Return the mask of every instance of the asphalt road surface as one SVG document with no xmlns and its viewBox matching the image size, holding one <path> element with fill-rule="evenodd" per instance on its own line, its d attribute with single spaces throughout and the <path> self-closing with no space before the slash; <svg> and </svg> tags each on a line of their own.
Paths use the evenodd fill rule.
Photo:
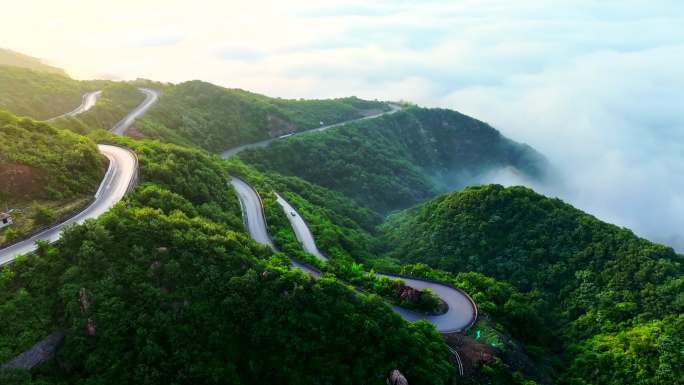
<svg viewBox="0 0 684 385">
<path fill-rule="evenodd" d="M 319 251 L 315 243 L 313 236 L 304 220 L 288 202 L 277 193 L 277 201 L 281 206 L 285 212 L 297 239 L 303 247 L 305 251 L 315 256 L 323 261 L 327 261 L 329 259 Z"/>
<path fill-rule="evenodd" d="M 48 122 L 64 117 L 73 116 L 77 115 L 89 110 L 94 106 L 101 95 L 103 91 L 99 90 L 101 91 L 96 91 L 87 93 L 83 95 L 81 105 L 72 111 L 54 118 L 49 119 Z"/>
<path fill-rule="evenodd" d="M 409 286 L 420 290 L 429 288 L 449 306 L 446 313 L 433 316 L 422 314 L 393 305 L 393 310 L 409 321 L 424 320 L 433 324 L 439 332 L 446 333 L 462 331 L 470 327 L 476 319 L 477 311 L 474 302 L 463 292 L 447 285 L 411 278 L 398 277 L 390 275 L 378 274 L 393 278 L 400 278 Z M 251 237 L 256 241 L 274 248 L 273 244 L 268 234 L 260 199 L 256 191 L 245 182 L 239 179 L 232 178 L 231 183 L 236 189 L 242 208 L 244 221 Z M 312 234 L 306 223 L 295 209 L 281 196 L 277 194 L 277 200 L 283 209 L 296 235 L 304 250 L 322 260 L 327 261 L 326 257 L 318 249 Z M 294 266 L 316 277 L 320 276 L 320 272 L 299 263 L 293 262 Z"/>
<path fill-rule="evenodd" d="M 109 166 L 92 203 L 82 212 L 64 222 L 43 231 L 27 239 L 6 248 L 0 250 L 0 265 L 8 263 L 18 256 L 34 251 L 37 247 L 35 241 L 41 241 L 53 242 L 59 239 L 61 231 L 70 224 L 81 223 L 88 219 L 98 217 L 122 199 L 135 176 L 137 168 L 137 160 L 134 154 L 129 150 L 119 147 L 107 145 L 98 145 L 99 150 L 109 159 Z"/>
<path fill-rule="evenodd" d="M 159 92 L 155 90 L 144 88 L 139 88 L 140 91 L 144 93 L 146 97 L 142 103 L 134 109 L 125 117 L 114 126 L 110 131 L 116 135 L 123 136 L 128 128 L 134 123 L 136 119 L 143 115 L 151 106 L 157 102 L 159 96 Z"/>
<path fill-rule="evenodd" d="M 262 206 L 260 198 L 255 190 L 249 185 L 240 179 L 232 177 L 230 181 L 237 193 L 241 206 L 243 214 L 243 218 L 246 227 L 252 239 L 261 244 L 274 248 L 274 246 L 268 234 L 266 223 L 262 210 Z"/>
</svg>

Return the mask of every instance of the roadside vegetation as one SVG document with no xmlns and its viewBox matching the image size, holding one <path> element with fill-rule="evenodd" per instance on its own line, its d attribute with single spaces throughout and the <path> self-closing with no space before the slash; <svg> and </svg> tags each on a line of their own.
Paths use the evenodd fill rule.
<svg viewBox="0 0 684 385">
<path fill-rule="evenodd" d="M 23 238 L 40 228 L 45 227 L 69 216 L 88 204 L 98 187 L 107 163 L 92 140 L 65 130 L 61 130 L 44 123 L 25 118 L 19 118 L 8 112 L 0 111 L 0 210 L 5 211 L 13 210 L 14 225 L 0 229 L 0 245 L 10 243 Z"/>
<path fill-rule="evenodd" d="M 286 255 L 274 253 L 250 240 L 239 219 L 240 211 L 234 192 L 226 184 L 226 170 L 219 160 L 201 151 L 152 142 L 108 137 L 103 132 L 100 139 L 131 145 L 140 157 L 142 183 L 128 199 L 100 218 L 68 229 L 58 244 L 42 246 L 36 255 L 21 258 L 0 271 L 0 316 L 8 326 L 0 330 L 0 361 L 4 361 L 55 330 L 66 330 L 66 335 L 54 361 L 32 372 L 3 372 L 5 378 L 21 384 L 56 383 L 188 383 L 263 383 L 318 384 L 322 383 L 381 384 L 389 371 L 398 366 L 413 384 L 448 384 L 453 372 L 445 342 L 428 323 L 408 324 L 390 310 L 383 300 L 358 294 L 332 277 L 316 280 L 290 268 Z"/>
<path fill-rule="evenodd" d="M 91 109 L 76 116 L 68 117 L 64 117 L 56 120 L 53 124 L 60 127 L 74 131 L 81 134 L 86 134 L 94 130 L 109 130 L 145 99 L 145 96 L 134 86 L 128 83 L 112 83 L 103 84 L 100 89 L 102 93 L 97 102 Z"/>
</svg>

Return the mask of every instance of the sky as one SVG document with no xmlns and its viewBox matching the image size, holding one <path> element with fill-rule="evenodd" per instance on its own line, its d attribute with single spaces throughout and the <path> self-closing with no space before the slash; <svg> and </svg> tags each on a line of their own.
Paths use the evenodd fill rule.
<svg viewBox="0 0 684 385">
<path fill-rule="evenodd" d="M 200 79 L 228 87 L 242 88 L 269 95 L 293 98 L 323 98 L 353 95 L 386 100 L 407 100 L 424 106 L 451 108 L 486 121 L 514 140 L 529 143 L 549 158 L 563 184 L 533 185 L 538 191 L 558 197 L 609 222 L 632 228 L 637 234 L 684 249 L 684 23 L 684 4 L 679 0 L 567 0 L 490 0 L 260 1 L 187 1 L 159 0 L 106 2 L 97 0 L 19 1 L 0 0 L 1 7 L 13 14 L 0 22 L 0 46 L 48 60 L 78 78 L 134 79 L 140 77 L 173 82 Z M 507 184 L 524 183 L 505 173 L 497 173 L 491 180 Z"/>
</svg>

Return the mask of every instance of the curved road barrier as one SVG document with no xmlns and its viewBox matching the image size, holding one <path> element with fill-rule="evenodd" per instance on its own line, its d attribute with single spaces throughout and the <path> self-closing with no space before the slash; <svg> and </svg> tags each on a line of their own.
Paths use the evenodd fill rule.
<svg viewBox="0 0 684 385">
<path fill-rule="evenodd" d="M 141 104 L 134 109 L 124 118 L 112 127 L 110 131 L 116 135 L 123 136 L 128 128 L 134 123 L 136 119 L 143 115 L 151 106 L 157 102 L 159 95 L 159 91 L 146 88 L 139 88 L 140 91 L 145 94 L 145 98 Z"/>
<path fill-rule="evenodd" d="M 47 229 L 27 239 L 0 250 L 0 265 L 7 264 L 18 256 L 32 252 L 37 249 L 36 241 L 42 241 L 53 242 L 59 239 L 61 231 L 70 224 L 81 223 L 88 219 L 98 217 L 122 199 L 134 179 L 137 168 L 137 159 L 132 151 L 119 147 L 108 145 L 98 145 L 98 149 L 109 159 L 109 167 L 95 195 L 94 200 L 87 208 L 69 219 L 53 227 Z"/>
<path fill-rule="evenodd" d="M 445 284 L 420 279 L 382 274 L 377 274 L 393 278 L 400 278 L 409 286 L 420 290 L 429 288 L 449 306 L 445 314 L 431 316 L 408 310 L 394 305 L 392 309 L 408 321 L 424 320 L 433 324 L 439 332 L 444 333 L 460 332 L 466 330 L 475 322 L 477 315 L 477 309 L 475 304 L 469 296 L 460 290 Z M 262 203 L 257 191 L 245 182 L 236 178 L 231 178 L 231 184 L 235 187 L 241 204 L 244 220 L 249 234 L 255 241 L 274 248 L 273 244 L 268 234 Z M 305 251 L 324 261 L 328 260 L 318 249 L 309 228 L 298 212 L 284 199 L 276 193 L 278 202 L 284 210 L 297 238 Z M 318 271 L 307 266 L 293 261 L 294 266 L 316 277 L 320 275 Z"/>
<path fill-rule="evenodd" d="M 376 118 L 385 115 L 393 114 L 401 110 L 400 106 L 395 104 L 389 103 L 390 110 L 356 119 L 325 126 L 297 132 L 286 136 L 287 137 L 294 136 L 313 131 L 324 131 L 329 129 L 346 125 L 352 123 Z M 246 149 L 264 147 L 277 140 L 286 138 L 284 137 L 277 137 L 275 138 L 271 138 L 253 143 L 237 146 L 229 149 L 221 153 L 220 156 L 222 159 L 226 159 Z"/>
<path fill-rule="evenodd" d="M 89 110 L 94 106 L 101 95 L 103 91 L 99 90 L 97 91 L 89 92 L 83 95 L 81 105 L 72 111 L 56 117 L 46 120 L 49 122 L 56 120 L 63 117 L 68 117 L 77 115 Z"/>
</svg>

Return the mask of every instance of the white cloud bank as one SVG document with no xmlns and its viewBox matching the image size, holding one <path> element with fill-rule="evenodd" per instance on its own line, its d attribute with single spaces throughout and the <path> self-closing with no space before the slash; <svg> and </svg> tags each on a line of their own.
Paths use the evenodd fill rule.
<svg viewBox="0 0 684 385">
<path fill-rule="evenodd" d="M 553 0 L 471 0 L 287 1 L 119 1 L 106 7 L 100 2 L 83 0 L 6 2 L 1 9 L 11 9 L 13 16 L 0 23 L 0 45 L 53 61 L 79 77 L 109 76 L 127 79 L 142 77 L 170 81 L 198 79 L 283 97 L 329 97 L 355 95 L 370 98 L 411 100 L 426 105 L 452 108 L 487 121 L 511 138 L 529 143 L 547 155 L 558 168 L 565 183 L 561 186 L 535 186 L 544 193 L 558 196 L 605 220 L 632 228 L 640 235 L 684 249 L 684 7 L 679 0 L 579 0 L 560 2 Z"/>
</svg>

